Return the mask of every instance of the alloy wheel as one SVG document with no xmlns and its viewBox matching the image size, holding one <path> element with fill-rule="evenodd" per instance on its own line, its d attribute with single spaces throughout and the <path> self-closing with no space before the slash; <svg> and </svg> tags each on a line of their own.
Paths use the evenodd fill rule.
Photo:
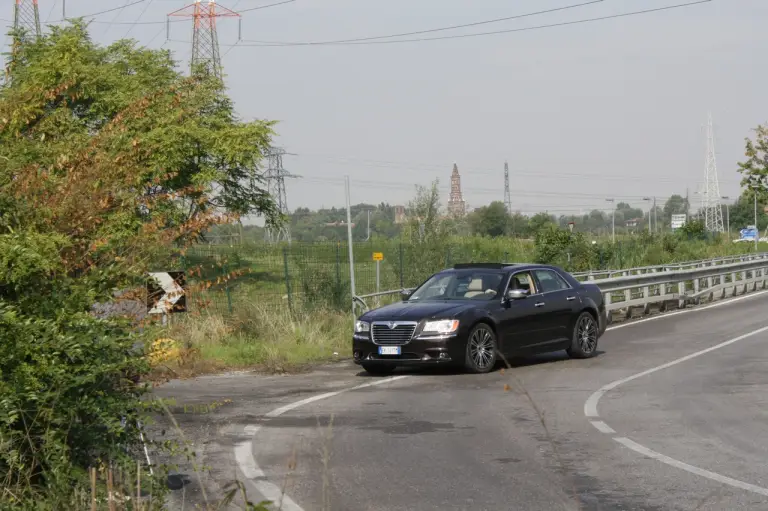
<svg viewBox="0 0 768 511">
<path fill-rule="evenodd" d="M 577 337 L 581 350 L 586 354 L 592 353 L 596 348 L 598 336 L 597 335 L 597 325 L 595 320 L 589 315 L 585 315 L 580 319 L 577 329 Z"/>
<path fill-rule="evenodd" d="M 480 369 L 484 369 L 494 362 L 495 355 L 494 352 L 495 348 L 492 334 L 487 328 L 483 327 L 475 330 L 472 334 L 469 341 L 470 355 L 475 365 Z"/>
</svg>

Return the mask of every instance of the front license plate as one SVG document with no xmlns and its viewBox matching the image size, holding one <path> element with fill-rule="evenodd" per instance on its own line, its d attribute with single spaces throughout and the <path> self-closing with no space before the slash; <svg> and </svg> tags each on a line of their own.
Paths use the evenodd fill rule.
<svg viewBox="0 0 768 511">
<path fill-rule="evenodd" d="M 382 355 L 400 355 L 401 353 L 401 348 L 398 346 L 380 346 L 379 349 L 379 354 Z"/>
</svg>

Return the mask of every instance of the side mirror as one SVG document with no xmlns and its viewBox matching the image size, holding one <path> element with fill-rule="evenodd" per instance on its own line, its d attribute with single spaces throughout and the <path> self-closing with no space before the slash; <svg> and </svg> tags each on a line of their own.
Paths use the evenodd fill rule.
<svg viewBox="0 0 768 511">
<path fill-rule="evenodd" d="M 529 293 L 527 289 L 508 289 L 506 296 L 507 300 L 511 301 L 523 299 L 527 297 Z"/>
<path fill-rule="evenodd" d="M 411 294 L 411 291 L 409 290 L 402 290 L 400 293 L 401 300 L 404 301 L 408 300 Z"/>
</svg>

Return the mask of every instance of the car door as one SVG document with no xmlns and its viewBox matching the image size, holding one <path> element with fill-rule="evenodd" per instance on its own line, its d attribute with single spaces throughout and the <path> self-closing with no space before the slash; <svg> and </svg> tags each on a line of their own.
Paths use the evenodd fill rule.
<svg viewBox="0 0 768 511">
<path fill-rule="evenodd" d="M 571 322 L 579 301 L 576 291 L 556 271 L 549 269 L 538 269 L 531 271 L 541 292 L 538 303 L 542 303 L 545 327 L 540 344 L 541 348 L 545 350 L 549 344 L 562 342 L 570 338 Z"/>
<path fill-rule="evenodd" d="M 532 294 L 522 299 L 510 301 L 506 299 L 506 289 L 498 314 L 502 349 L 505 354 L 512 354 L 524 350 L 527 346 L 539 344 L 545 339 L 544 333 L 547 326 L 544 316 L 545 312 L 542 306 L 536 304 L 540 302 L 540 296 L 536 287 L 535 280 L 529 270 L 512 273 L 507 289 L 514 289 L 520 287 L 529 289 Z"/>
</svg>

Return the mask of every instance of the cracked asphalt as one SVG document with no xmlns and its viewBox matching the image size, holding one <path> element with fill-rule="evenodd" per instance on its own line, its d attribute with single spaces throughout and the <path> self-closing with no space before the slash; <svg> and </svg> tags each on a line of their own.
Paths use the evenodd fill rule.
<svg viewBox="0 0 768 511">
<path fill-rule="evenodd" d="M 470 375 L 452 371 L 397 372 L 409 377 L 316 400 L 267 419 L 268 412 L 304 399 L 374 381 L 349 362 L 321 366 L 311 373 L 280 376 L 234 374 L 171 382 L 157 389 L 158 396 L 174 399 L 173 414 L 197 454 L 199 477 L 188 462 L 180 468 L 184 480 L 173 493 L 170 509 L 192 509 L 206 500 L 213 502 L 223 497 L 228 481 L 243 480 L 251 501 L 262 500 L 258 488 L 270 482 L 302 510 L 606 510 L 638 511 L 768 509 L 768 495 L 740 488 L 652 459 L 613 440 L 620 436 L 680 462 L 761 488 L 768 488 L 768 332 L 758 333 L 721 348 L 623 384 L 606 393 L 599 402 L 599 418 L 616 433 L 600 433 L 583 413 L 586 399 L 605 385 L 767 326 L 768 293 L 711 308 L 638 323 L 608 331 L 599 343 L 600 356 L 587 360 L 571 360 L 562 352 L 511 361 L 513 368 L 484 375 Z M 235 459 L 235 447 L 244 442 L 263 475 L 250 480 Z M 168 436 L 179 436 L 178 430 L 159 424 Z M 210 412 L 193 405 L 221 403 Z"/>
</svg>

